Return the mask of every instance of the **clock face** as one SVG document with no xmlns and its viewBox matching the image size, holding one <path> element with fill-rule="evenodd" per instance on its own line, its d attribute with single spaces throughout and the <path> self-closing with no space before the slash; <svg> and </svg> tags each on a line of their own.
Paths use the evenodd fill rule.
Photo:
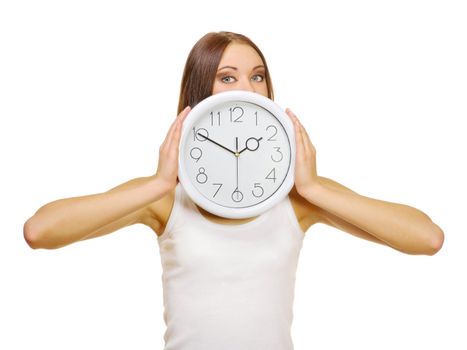
<svg viewBox="0 0 467 350">
<path fill-rule="evenodd" d="M 195 107 L 185 121 L 180 148 L 179 176 L 182 184 L 194 201 L 203 208 L 217 215 L 233 218 L 250 217 L 264 211 L 286 195 L 293 184 L 293 169 L 295 149 L 289 118 L 274 102 L 258 94 L 238 91 L 231 91 L 215 95 L 203 101 Z"/>
</svg>

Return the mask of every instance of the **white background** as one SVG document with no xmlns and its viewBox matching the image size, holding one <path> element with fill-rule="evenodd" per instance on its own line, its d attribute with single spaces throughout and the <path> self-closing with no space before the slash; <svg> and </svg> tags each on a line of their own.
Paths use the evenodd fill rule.
<svg viewBox="0 0 467 350">
<path fill-rule="evenodd" d="M 462 1 L 439 0 L 341 1 L 287 2 L 220 1 L 165 2 L 147 1 L 8 1 L 0 2 L 0 133 L 1 175 L 0 286 L 0 349 L 162 349 L 164 332 L 160 259 L 156 236 L 143 225 L 126 228 L 111 235 L 53 250 L 31 250 L 22 238 L 22 225 L 41 205 L 56 199 L 101 192 L 133 178 L 155 173 L 159 146 L 175 115 L 183 64 L 192 45 L 208 31 L 228 30 L 247 34 L 263 51 L 271 68 L 277 103 L 296 112 L 307 129 L 318 152 L 318 173 L 336 180 L 363 195 L 411 205 L 424 211 L 445 231 L 445 247 L 436 256 L 409 256 L 318 224 L 306 233 L 297 274 L 293 337 L 296 350 L 321 349 L 466 349 L 466 228 L 466 172 L 467 63 L 467 14 Z"/>
</svg>

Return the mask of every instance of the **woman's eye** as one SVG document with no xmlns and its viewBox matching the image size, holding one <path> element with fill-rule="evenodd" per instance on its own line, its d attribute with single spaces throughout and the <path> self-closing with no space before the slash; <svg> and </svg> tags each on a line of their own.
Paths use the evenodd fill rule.
<svg viewBox="0 0 467 350">
<path fill-rule="evenodd" d="M 251 79 L 256 82 L 260 82 L 264 81 L 264 76 L 262 75 L 256 74 L 258 75 L 254 75 Z"/>
<path fill-rule="evenodd" d="M 222 77 L 221 80 L 222 82 L 227 83 L 231 83 L 235 81 L 235 78 L 231 76 L 224 76 L 226 77 Z"/>
</svg>

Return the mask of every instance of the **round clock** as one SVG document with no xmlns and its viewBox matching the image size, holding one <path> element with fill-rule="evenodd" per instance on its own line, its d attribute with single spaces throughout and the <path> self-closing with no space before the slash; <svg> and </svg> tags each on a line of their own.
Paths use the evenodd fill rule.
<svg viewBox="0 0 467 350">
<path fill-rule="evenodd" d="M 245 91 L 227 91 L 210 96 L 195 106 L 184 121 L 179 150 L 179 179 L 186 192 L 195 203 L 207 211 L 219 216 L 233 219 L 253 217 L 264 212 L 288 195 L 294 183 L 295 143 L 293 124 L 287 114 L 273 101 L 259 94 Z"/>
</svg>

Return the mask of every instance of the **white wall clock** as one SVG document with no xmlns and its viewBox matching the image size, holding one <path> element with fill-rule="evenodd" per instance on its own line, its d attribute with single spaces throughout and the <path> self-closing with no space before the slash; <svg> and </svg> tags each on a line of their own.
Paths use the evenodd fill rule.
<svg viewBox="0 0 467 350">
<path fill-rule="evenodd" d="M 184 121 L 179 150 L 179 179 L 186 192 L 195 203 L 204 209 L 216 215 L 228 218 L 246 218 L 259 215 L 283 199 L 290 191 L 294 183 L 295 149 L 294 125 L 285 112 L 273 101 L 259 94 L 245 91 L 227 91 L 210 96 L 195 106 Z"/>
</svg>

